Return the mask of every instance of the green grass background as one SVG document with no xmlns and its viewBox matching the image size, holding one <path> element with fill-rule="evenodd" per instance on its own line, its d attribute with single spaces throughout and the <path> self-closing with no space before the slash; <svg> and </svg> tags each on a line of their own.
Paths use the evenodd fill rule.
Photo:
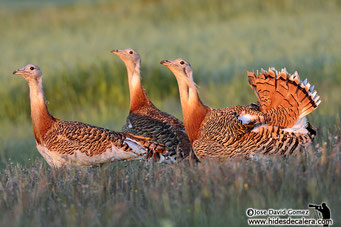
<svg viewBox="0 0 341 227">
<path fill-rule="evenodd" d="M 324 200 L 331 204 L 333 210 L 340 210 L 340 123 L 341 101 L 341 2 L 317 0 L 282 1 L 192 0 L 129 0 L 125 1 L 89 0 L 85 1 L 29 0 L 0 0 L 0 224 L 31 225 L 71 225 L 82 224 L 92 226 L 105 225 L 180 226 L 224 226 L 228 223 L 245 226 L 247 221 L 244 212 L 246 207 L 304 208 L 308 202 L 320 202 Z M 150 98 L 161 109 L 182 118 L 176 81 L 168 69 L 159 64 L 160 60 L 183 57 L 192 63 L 195 79 L 200 87 L 200 96 L 207 105 L 217 108 L 239 104 L 247 104 L 256 100 L 247 82 L 246 72 L 274 66 L 278 69 L 286 67 L 289 72 L 298 71 L 302 79 L 307 78 L 316 88 L 321 97 L 322 103 L 308 118 L 318 131 L 317 138 L 304 154 L 289 159 L 254 162 L 202 164 L 198 166 L 180 166 L 146 165 L 142 163 L 115 163 L 111 166 L 95 170 L 75 170 L 56 173 L 49 168 L 36 150 L 31 124 L 27 84 L 21 77 L 12 75 L 12 71 L 30 62 L 37 65 L 43 70 L 45 94 L 51 114 L 61 119 L 81 121 L 119 131 L 125 120 L 129 106 L 129 97 L 125 67 L 118 57 L 110 53 L 110 49 L 135 48 L 141 54 L 143 84 Z"/>
</svg>

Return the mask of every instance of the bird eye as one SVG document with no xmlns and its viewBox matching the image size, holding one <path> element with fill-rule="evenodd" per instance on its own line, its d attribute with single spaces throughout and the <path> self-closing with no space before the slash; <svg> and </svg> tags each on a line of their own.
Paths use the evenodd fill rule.
<svg viewBox="0 0 341 227">
<path fill-rule="evenodd" d="M 180 64 L 183 65 L 184 63 L 184 61 L 180 61 Z"/>
<path fill-rule="evenodd" d="M 30 70 L 34 70 L 34 66 L 33 68 L 31 65 Z"/>
<path fill-rule="evenodd" d="M 131 54 L 133 54 L 133 51 L 128 52 Z"/>
</svg>

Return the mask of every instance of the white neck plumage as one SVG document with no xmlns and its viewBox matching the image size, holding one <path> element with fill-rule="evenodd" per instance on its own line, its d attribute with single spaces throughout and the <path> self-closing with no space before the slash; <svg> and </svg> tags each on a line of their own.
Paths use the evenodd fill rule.
<svg viewBox="0 0 341 227">
<path fill-rule="evenodd" d="M 133 64 L 129 66 L 127 66 L 128 75 L 128 79 L 130 94 L 133 94 L 135 90 L 141 87 L 142 87 L 140 73 L 140 65 L 138 62 L 137 64 Z M 130 98 L 132 98 L 131 96 Z"/>
</svg>

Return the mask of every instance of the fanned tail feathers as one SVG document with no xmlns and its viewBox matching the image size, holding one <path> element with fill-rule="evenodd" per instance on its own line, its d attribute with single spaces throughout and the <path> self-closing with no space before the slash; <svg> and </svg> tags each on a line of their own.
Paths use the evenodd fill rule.
<svg viewBox="0 0 341 227">
<path fill-rule="evenodd" d="M 272 68 L 267 71 L 262 69 L 260 73 L 248 72 L 249 84 L 254 91 L 258 99 L 260 106 L 260 110 L 263 112 L 267 112 L 270 118 L 269 124 L 279 126 L 285 128 L 289 128 L 295 125 L 297 120 L 307 115 L 316 109 L 321 102 L 320 97 L 311 85 L 307 80 L 301 81 L 297 72 L 291 75 L 287 72 L 285 68 L 279 72 Z"/>
</svg>

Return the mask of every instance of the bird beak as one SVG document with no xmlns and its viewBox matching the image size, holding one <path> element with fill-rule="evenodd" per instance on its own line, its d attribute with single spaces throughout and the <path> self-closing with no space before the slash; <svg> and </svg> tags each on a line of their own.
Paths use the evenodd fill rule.
<svg viewBox="0 0 341 227">
<path fill-rule="evenodd" d="M 117 49 L 115 49 L 111 51 L 111 53 L 118 54 L 119 52 L 119 50 Z"/>
<path fill-rule="evenodd" d="M 166 66 L 170 64 L 170 61 L 168 60 L 163 60 L 159 63 Z"/>
<path fill-rule="evenodd" d="M 13 70 L 13 75 L 20 75 L 25 74 L 25 71 L 21 68 L 19 69 L 18 69 L 14 71 Z"/>
</svg>

